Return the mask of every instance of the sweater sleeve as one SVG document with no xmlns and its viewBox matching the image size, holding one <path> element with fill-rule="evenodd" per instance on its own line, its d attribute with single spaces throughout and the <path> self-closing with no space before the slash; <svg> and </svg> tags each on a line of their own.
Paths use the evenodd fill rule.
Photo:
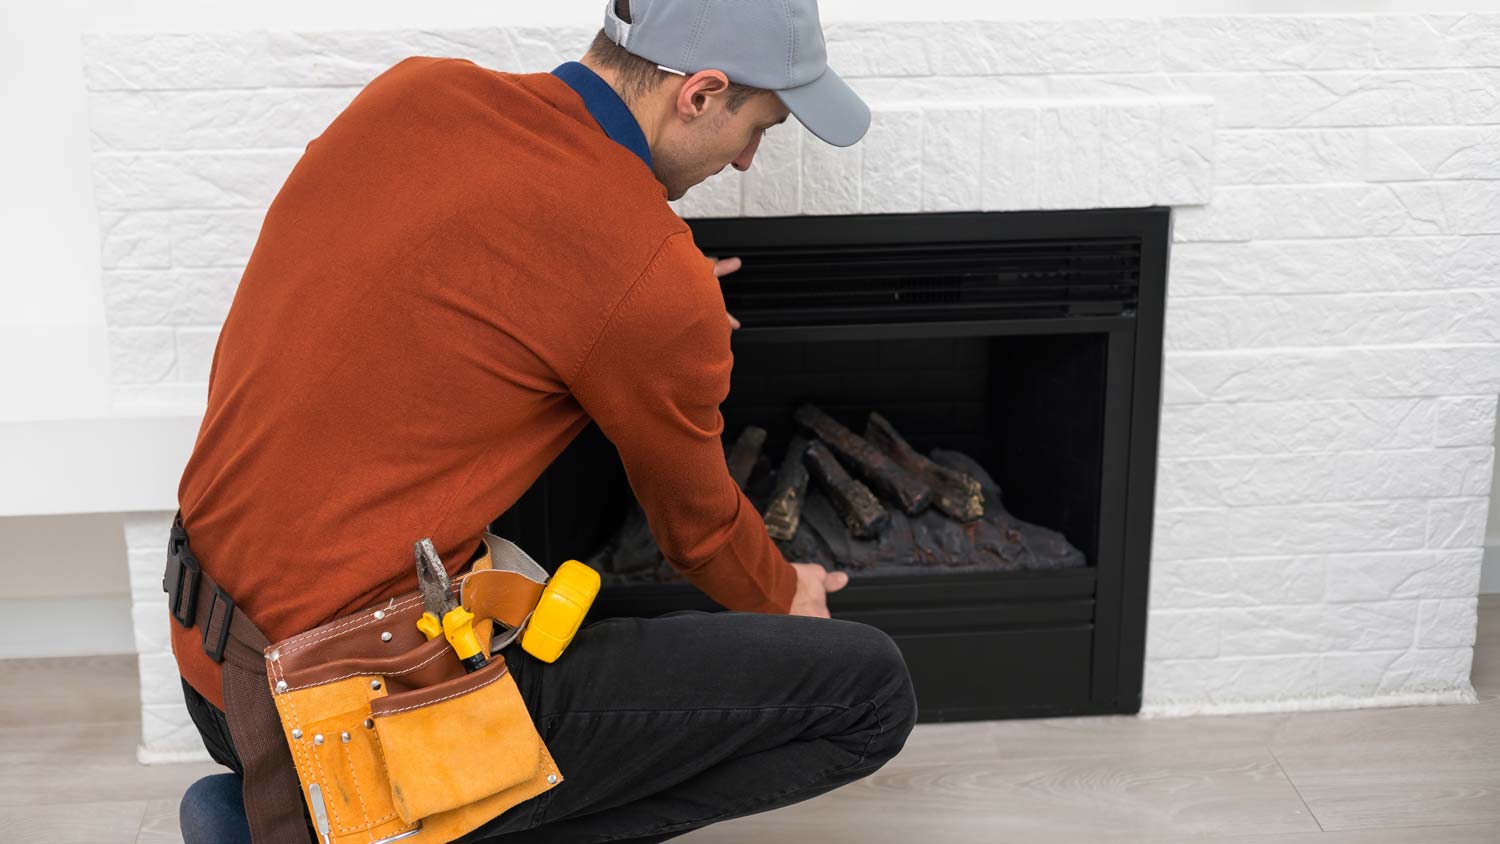
<svg viewBox="0 0 1500 844">
<path fill-rule="evenodd" d="M 718 280 L 686 231 L 669 237 L 608 319 L 571 386 L 573 395 L 619 451 L 631 486 L 665 559 L 697 588 L 731 611 L 789 613 L 796 586 L 796 573 L 767 534 L 762 519 L 729 474 L 721 439 L 724 424 L 719 406 L 728 394 L 732 361 L 729 326 Z"/>
</svg>

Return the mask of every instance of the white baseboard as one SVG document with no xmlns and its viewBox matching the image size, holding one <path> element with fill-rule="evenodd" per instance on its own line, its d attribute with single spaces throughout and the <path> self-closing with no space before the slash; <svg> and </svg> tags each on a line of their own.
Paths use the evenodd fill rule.
<svg viewBox="0 0 1500 844">
<path fill-rule="evenodd" d="M 1477 703 L 1478 697 L 1471 687 L 1446 691 L 1401 693 L 1357 697 L 1342 695 L 1322 697 L 1250 702 L 1193 703 L 1164 703 L 1143 705 L 1139 713 L 1140 718 L 1165 718 L 1316 711 Z"/>
<path fill-rule="evenodd" d="M 129 594 L 116 596 L 93 596 L 66 598 L 0 599 L 0 659 L 128 654 L 136 653 Z"/>
<path fill-rule="evenodd" d="M 1500 593 L 1500 545 L 1486 546 L 1481 571 L 1481 578 L 1479 592 L 1483 594 L 1490 593 Z"/>
</svg>

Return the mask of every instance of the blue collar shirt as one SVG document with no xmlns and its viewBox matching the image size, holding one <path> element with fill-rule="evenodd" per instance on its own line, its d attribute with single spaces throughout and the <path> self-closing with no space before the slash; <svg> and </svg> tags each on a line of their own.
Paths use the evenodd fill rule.
<svg viewBox="0 0 1500 844">
<path fill-rule="evenodd" d="M 572 87 L 580 96 L 586 108 L 609 137 L 635 154 L 650 168 L 652 164 L 650 149 L 638 122 L 626 104 L 608 83 L 586 66 L 578 62 L 566 62 L 550 72 Z"/>
</svg>

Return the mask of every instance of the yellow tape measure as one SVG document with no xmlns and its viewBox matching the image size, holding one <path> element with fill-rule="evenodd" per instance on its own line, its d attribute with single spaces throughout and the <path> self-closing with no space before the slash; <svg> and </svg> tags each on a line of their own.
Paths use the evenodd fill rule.
<svg viewBox="0 0 1500 844">
<path fill-rule="evenodd" d="M 532 614 L 521 642 L 523 649 L 538 659 L 548 663 L 554 662 L 572 641 L 600 589 L 601 579 L 599 573 L 580 561 L 568 560 L 562 564 L 549 580 Z"/>
</svg>

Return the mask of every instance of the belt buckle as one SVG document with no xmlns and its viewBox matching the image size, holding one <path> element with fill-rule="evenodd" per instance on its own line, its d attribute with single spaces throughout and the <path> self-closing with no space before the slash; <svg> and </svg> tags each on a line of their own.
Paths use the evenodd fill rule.
<svg viewBox="0 0 1500 844">
<path fill-rule="evenodd" d="M 167 593 L 170 613 L 183 628 L 192 628 L 195 618 L 197 592 L 201 574 L 201 566 L 188 546 L 186 536 L 179 535 L 175 529 L 169 541 L 166 569 L 163 580 L 163 591 Z"/>
</svg>

